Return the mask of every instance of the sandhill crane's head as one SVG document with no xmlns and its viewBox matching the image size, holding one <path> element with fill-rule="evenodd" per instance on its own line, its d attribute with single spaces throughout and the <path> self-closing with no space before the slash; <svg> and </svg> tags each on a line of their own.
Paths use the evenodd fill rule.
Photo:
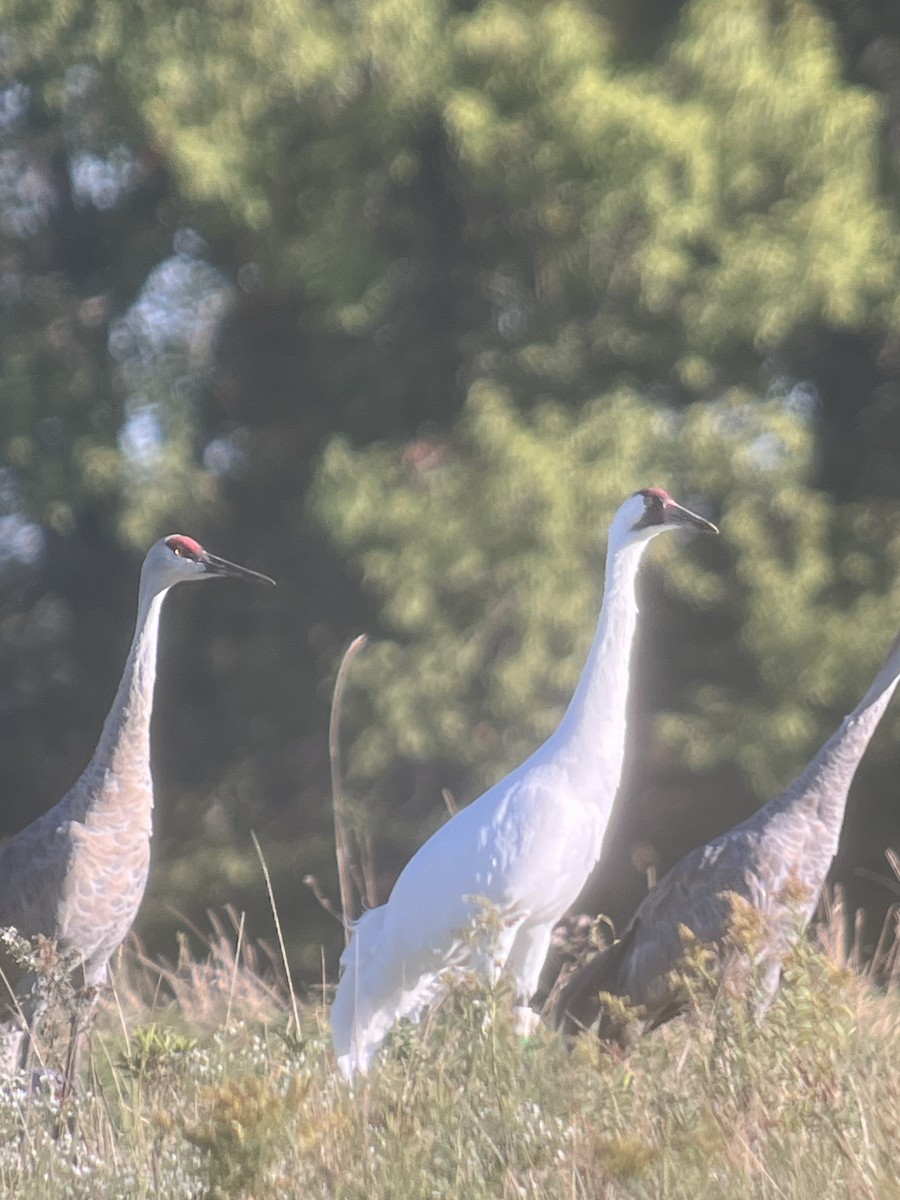
<svg viewBox="0 0 900 1200">
<path fill-rule="evenodd" d="M 142 570 L 142 583 L 157 593 L 180 582 L 228 576 L 274 584 L 274 580 L 264 575 L 208 553 L 197 541 L 185 535 L 171 534 L 157 541 L 147 553 Z"/>
<path fill-rule="evenodd" d="M 654 536 L 669 529 L 687 527 L 718 534 L 717 527 L 704 518 L 680 505 L 663 488 L 651 487 L 637 491 L 625 501 L 614 516 L 610 529 L 610 543 L 620 546 L 647 541 Z"/>
</svg>

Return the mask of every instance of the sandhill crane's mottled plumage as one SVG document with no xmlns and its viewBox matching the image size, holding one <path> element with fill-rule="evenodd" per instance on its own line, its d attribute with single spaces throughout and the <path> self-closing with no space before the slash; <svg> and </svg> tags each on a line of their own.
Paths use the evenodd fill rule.
<svg viewBox="0 0 900 1200">
<path fill-rule="evenodd" d="M 529 1006 L 548 947 L 553 926 L 576 896 L 599 855 L 622 768 L 631 645 L 636 623 L 635 576 L 646 545 L 656 533 L 686 525 L 714 531 L 714 525 L 680 507 L 661 489 L 645 489 L 626 500 L 613 518 L 608 543 L 604 600 L 595 637 L 577 689 L 557 731 L 522 765 L 447 823 L 419 850 L 398 878 L 388 903 L 363 915 L 341 959 L 343 969 L 331 1015 L 333 1039 L 341 1069 L 347 1078 L 366 1068 L 394 1024 L 402 1017 L 416 1017 L 443 992 L 442 973 L 447 967 L 473 966 L 489 977 L 504 969 L 516 983 L 518 1028 L 527 1033 L 537 1019 Z M 483 897 L 499 911 L 502 927 L 488 960 L 474 954 L 462 935 L 477 910 L 477 897 Z"/>
<path fill-rule="evenodd" d="M 809 921 L 817 904 L 838 845 L 848 793 L 860 761 L 900 679 L 900 635 L 867 693 L 796 779 L 786 790 L 741 824 L 682 858 L 647 895 L 621 938 L 582 967 L 562 989 L 557 1006 L 557 1022 L 570 1034 L 591 1026 L 601 1012 L 600 992 L 622 997 L 645 1011 L 641 1020 L 625 1029 L 603 1010 L 599 1028 L 600 1035 L 624 1042 L 676 1016 L 684 999 L 672 986 L 668 974 L 676 969 L 684 953 L 682 926 L 691 931 L 700 942 L 718 945 L 721 959 L 728 955 L 723 941 L 733 912 L 729 894 L 736 894 L 765 916 L 765 936 L 760 955 L 765 993 L 770 996 L 778 986 L 783 958 L 792 937 Z"/>
<path fill-rule="evenodd" d="M 148 876 L 153 796 L 150 763 L 150 730 L 160 613 L 167 590 L 176 583 L 224 576 L 273 581 L 207 553 L 196 541 L 182 535 L 170 535 L 151 546 L 142 567 L 136 629 L 120 685 L 92 758 L 83 774 L 59 803 L 0 848 L 0 927 L 12 926 L 25 938 L 42 934 L 79 960 L 86 985 L 95 987 L 104 980 L 108 960 L 129 931 L 137 913 Z M 23 1064 L 27 1047 L 17 1014 L 17 1003 L 30 1024 L 37 1016 L 38 998 L 10 956 L 0 954 L 0 967 L 19 1000 L 13 1002 L 6 984 L 0 983 L 0 1068 L 10 1069 Z"/>
</svg>

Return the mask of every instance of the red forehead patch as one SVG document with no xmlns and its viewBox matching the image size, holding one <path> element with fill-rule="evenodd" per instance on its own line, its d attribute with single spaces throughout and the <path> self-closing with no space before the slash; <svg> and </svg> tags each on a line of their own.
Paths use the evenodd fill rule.
<svg viewBox="0 0 900 1200">
<path fill-rule="evenodd" d="M 668 492 L 664 489 L 656 487 L 651 487 L 640 490 L 639 494 L 649 498 L 651 497 L 659 500 L 665 503 L 671 501 L 671 497 Z"/>
<path fill-rule="evenodd" d="M 194 560 L 198 560 L 204 553 L 202 546 L 196 541 L 188 536 L 176 534 L 166 538 L 166 545 L 177 555 Z"/>
</svg>

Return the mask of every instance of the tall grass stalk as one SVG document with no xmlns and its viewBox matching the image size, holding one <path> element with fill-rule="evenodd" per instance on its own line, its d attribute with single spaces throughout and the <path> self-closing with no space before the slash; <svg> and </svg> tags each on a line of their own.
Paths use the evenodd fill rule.
<svg viewBox="0 0 900 1200">
<path fill-rule="evenodd" d="M 340 723 L 346 679 L 353 659 L 367 644 L 366 634 L 360 634 L 350 642 L 343 655 L 334 684 L 329 724 L 329 753 L 333 815 L 341 910 L 345 945 L 350 941 L 350 925 L 355 915 L 350 856 L 349 833 L 344 801 L 343 783 L 340 759 Z"/>
<path fill-rule="evenodd" d="M 282 966 L 285 974 L 294 1022 L 294 1033 L 299 1038 L 301 1034 L 301 1028 L 295 990 L 293 984 L 280 918 L 275 900 L 270 874 L 255 832 L 251 831 L 251 836 L 263 873 L 279 946 Z"/>
<path fill-rule="evenodd" d="M 546 1028 L 524 1044 L 514 1033 L 506 984 L 486 989 L 472 977 L 458 978 L 420 1024 L 398 1026 L 366 1077 L 351 1090 L 338 1078 L 319 998 L 305 1007 L 285 992 L 280 962 L 251 939 L 237 913 L 216 921 L 208 938 L 208 957 L 152 966 L 137 946 L 124 956 L 116 972 L 116 1002 L 101 1009 L 81 1092 L 68 1102 L 77 1120 L 60 1123 L 57 1098 L 42 1085 L 28 1098 L 25 1080 L 0 1084 L 0 1197 L 28 1200 L 510 1200 L 848 1200 L 898 1200 L 895 1133 L 900 1126 L 900 994 L 849 968 L 852 918 L 833 910 L 821 947 L 802 939 L 786 963 L 784 985 L 761 1021 L 747 1008 L 745 993 L 716 979 L 698 952 L 690 962 L 691 1003 L 687 1015 L 641 1041 L 627 1055 L 583 1036 L 571 1050 Z M 50 1022 L 44 1048 L 51 1064 L 65 1051 Z M 304 1039 L 286 1035 L 304 1021 Z"/>
</svg>

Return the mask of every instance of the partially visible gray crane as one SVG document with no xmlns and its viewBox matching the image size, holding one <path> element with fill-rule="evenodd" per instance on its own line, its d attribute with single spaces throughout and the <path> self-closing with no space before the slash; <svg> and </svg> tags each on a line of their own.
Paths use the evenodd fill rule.
<svg viewBox="0 0 900 1200">
<path fill-rule="evenodd" d="M 700 943 L 715 947 L 721 966 L 730 958 L 727 939 L 736 895 L 763 915 L 763 938 L 758 955 L 764 1004 L 774 994 L 780 982 L 783 960 L 792 940 L 813 916 L 838 845 L 848 793 L 858 766 L 900 679 L 900 634 L 866 695 L 788 788 L 744 822 L 680 859 L 645 897 L 621 938 L 583 965 L 562 988 L 555 1005 L 555 1024 L 569 1035 L 590 1028 L 599 1017 L 598 1036 L 627 1046 L 634 1038 L 668 1021 L 683 1009 L 687 999 L 674 981 L 686 950 L 683 929 L 689 930 Z M 613 1006 L 603 1005 L 601 992 L 623 999 L 639 1011 L 628 1020 Z"/>
<path fill-rule="evenodd" d="M 228 576 L 273 583 L 268 577 L 207 553 L 194 539 L 176 534 L 159 539 L 147 553 L 141 572 L 136 629 L 120 684 L 91 761 L 79 779 L 54 807 L 23 829 L 0 849 L 0 928 L 12 927 L 25 939 L 41 935 L 54 942 L 61 955 L 77 962 L 77 981 L 90 990 L 105 982 L 108 960 L 129 932 L 142 899 L 148 877 L 153 798 L 150 758 L 150 730 L 161 606 L 170 587 L 178 583 Z M 43 1007 L 41 982 L 0 945 L 0 1073 L 27 1067 L 35 1028 Z M 77 1064 L 77 1031 L 73 1025 L 67 1086 Z"/>
</svg>

